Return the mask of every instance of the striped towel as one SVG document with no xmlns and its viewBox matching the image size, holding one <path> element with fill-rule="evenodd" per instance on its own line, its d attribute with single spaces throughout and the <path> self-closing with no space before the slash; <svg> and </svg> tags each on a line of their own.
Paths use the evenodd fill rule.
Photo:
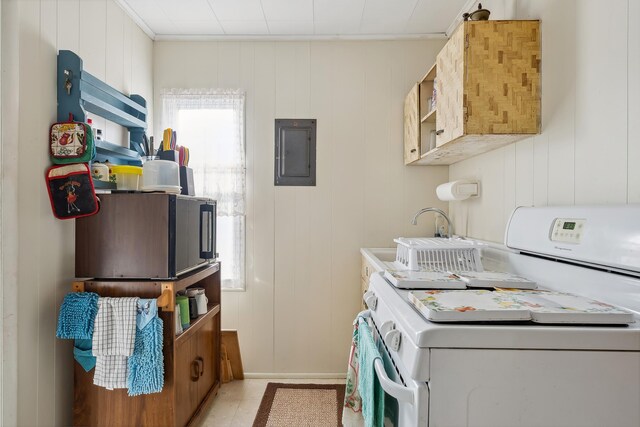
<svg viewBox="0 0 640 427">
<path fill-rule="evenodd" d="M 96 356 L 96 362 L 94 376 L 94 384 L 98 386 L 103 387 L 109 390 L 123 388 L 127 388 L 127 364 L 128 356 Z"/>
<path fill-rule="evenodd" d="M 98 300 L 98 311 L 95 320 L 92 348 L 93 353 L 96 357 L 96 366 L 94 376 L 94 384 L 108 389 L 127 388 L 127 357 L 133 354 L 135 341 L 137 306 L 138 298 L 115 298 L 105 297 Z"/>
</svg>

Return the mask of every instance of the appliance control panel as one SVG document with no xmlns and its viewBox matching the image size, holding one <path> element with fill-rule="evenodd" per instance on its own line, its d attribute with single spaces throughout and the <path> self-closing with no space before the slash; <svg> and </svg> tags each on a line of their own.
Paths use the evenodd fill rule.
<svg viewBox="0 0 640 427">
<path fill-rule="evenodd" d="M 505 238 L 505 245 L 509 248 L 528 253 L 569 260 L 628 271 L 640 274 L 640 220 L 640 203 L 620 205 L 566 206 L 531 207 L 519 207 L 515 209 L 508 223 Z"/>
<path fill-rule="evenodd" d="M 551 229 L 550 240 L 557 242 L 576 244 L 579 244 L 584 233 L 586 221 L 585 219 L 566 218 L 556 218 Z"/>
</svg>

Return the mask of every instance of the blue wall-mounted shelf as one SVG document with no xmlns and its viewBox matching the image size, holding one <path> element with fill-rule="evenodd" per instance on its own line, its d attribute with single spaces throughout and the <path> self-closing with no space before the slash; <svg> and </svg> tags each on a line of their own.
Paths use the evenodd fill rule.
<svg viewBox="0 0 640 427">
<path fill-rule="evenodd" d="M 57 79 L 58 112 L 57 117 L 60 122 L 67 121 L 71 113 L 75 121 L 86 122 L 86 113 L 89 112 L 127 128 L 129 132 L 129 149 L 104 141 L 96 141 L 96 161 L 108 161 L 113 164 L 141 165 L 141 155 L 144 155 L 144 135 L 147 128 L 146 119 L 147 114 L 146 101 L 143 97 L 136 95 L 127 96 L 83 70 L 83 63 L 81 58 L 72 51 L 62 50 L 58 52 Z"/>
</svg>

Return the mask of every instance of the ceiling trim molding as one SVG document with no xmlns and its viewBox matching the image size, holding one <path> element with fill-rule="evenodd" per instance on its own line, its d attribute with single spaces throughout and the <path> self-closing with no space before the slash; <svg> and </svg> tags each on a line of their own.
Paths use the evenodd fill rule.
<svg viewBox="0 0 640 427">
<path fill-rule="evenodd" d="M 471 11 L 476 8 L 477 4 L 479 0 L 467 0 L 458 13 L 451 24 L 449 26 L 446 31 L 447 38 L 449 38 L 462 20 L 462 14 Z"/>
<path fill-rule="evenodd" d="M 153 40 L 156 40 L 156 34 L 136 12 L 127 4 L 125 0 L 114 0 L 116 4 L 118 4 L 124 11 L 138 26 L 143 32 Z"/>
<path fill-rule="evenodd" d="M 178 35 L 156 34 L 154 40 L 157 41 L 380 41 L 403 40 L 422 40 L 427 39 L 442 40 L 447 39 L 447 35 L 441 32 L 439 33 L 406 34 L 371 35 L 367 34 L 341 35 L 262 35 L 258 34 L 254 35 Z"/>
</svg>

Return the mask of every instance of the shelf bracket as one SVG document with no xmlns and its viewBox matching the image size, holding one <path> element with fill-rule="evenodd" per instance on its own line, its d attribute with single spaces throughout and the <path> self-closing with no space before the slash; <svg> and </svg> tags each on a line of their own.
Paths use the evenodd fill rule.
<svg viewBox="0 0 640 427">
<path fill-rule="evenodd" d="M 173 291 L 173 283 L 161 283 L 161 288 L 162 292 L 160 297 L 157 298 L 157 304 L 158 308 L 160 308 L 164 311 L 174 312 L 175 303 L 175 295 Z"/>
</svg>

